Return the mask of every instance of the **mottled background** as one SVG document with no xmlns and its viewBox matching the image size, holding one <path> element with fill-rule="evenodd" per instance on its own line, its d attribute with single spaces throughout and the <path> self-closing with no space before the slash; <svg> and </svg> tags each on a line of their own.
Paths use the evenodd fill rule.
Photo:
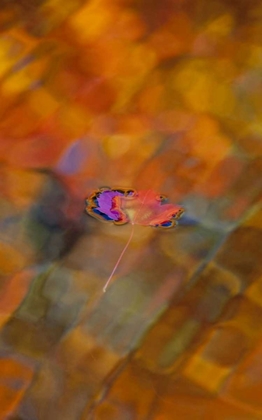
<svg viewBox="0 0 262 420">
<path fill-rule="evenodd" d="M 261 202 L 262 178 L 262 0 L 0 0 L 0 201 L 0 420 L 262 420 L 262 215 Z M 151 189 L 168 195 L 171 202 L 184 204 L 187 216 L 176 229 L 163 231 L 137 225 L 133 240 L 107 292 L 103 295 L 102 288 L 130 233 L 130 225 L 119 227 L 101 223 L 84 214 L 85 199 L 93 190 L 105 185 Z"/>
</svg>

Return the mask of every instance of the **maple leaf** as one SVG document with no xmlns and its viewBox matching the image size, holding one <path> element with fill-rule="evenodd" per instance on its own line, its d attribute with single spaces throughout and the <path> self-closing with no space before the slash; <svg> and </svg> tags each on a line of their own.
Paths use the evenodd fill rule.
<svg viewBox="0 0 262 420">
<path fill-rule="evenodd" d="M 135 225 L 139 225 L 166 228 L 170 228 L 176 225 L 176 220 L 181 217 L 184 211 L 182 206 L 171 204 L 166 204 L 166 197 L 155 193 L 153 190 L 147 190 L 135 191 L 134 189 L 120 188 L 116 188 L 112 189 L 107 186 L 93 192 L 86 201 L 86 210 L 88 214 L 104 222 L 112 222 L 117 225 L 129 223 L 133 226 L 128 240 L 115 265 L 103 289 L 105 291 L 119 264 L 124 254 L 132 239 Z"/>
</svg>

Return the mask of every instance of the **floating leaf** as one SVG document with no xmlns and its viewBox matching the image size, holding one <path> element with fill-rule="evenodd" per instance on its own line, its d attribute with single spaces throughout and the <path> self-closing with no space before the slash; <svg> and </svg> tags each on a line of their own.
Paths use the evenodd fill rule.
<svg viewBox="0 0 262 420">
<path fill-rule="evenodd" d="M 86 201 L 87 205 L 86 210 L 88 214 L 104 222 L 111 222 L 117 225 L 120 225 L 128 223 L 132 224 L 132 229 L 128 240 L 116 263 L 114 268 L 103 289 L 105 291 L 123 256 L 132 239 L 134 231 L 134 225 L 139 225 L 166 228 L 170 228 L 176 225 L 176 221 L 183 214 L 184 210 L 180 205 L 166 204 L 166 197 L 158 194 L 151 190 L 134 191 L 134 189 L 120 188 L 112 189 L 108 187 L 104 187 L 94 191 Z"/>
</svg>

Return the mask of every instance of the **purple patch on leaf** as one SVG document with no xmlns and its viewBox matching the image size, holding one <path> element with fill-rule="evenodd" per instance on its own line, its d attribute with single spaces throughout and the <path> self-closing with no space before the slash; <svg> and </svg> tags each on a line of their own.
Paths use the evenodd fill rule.
<svg viewBox="0 0 262 420">
<path fill-rule="evenodd" d="M 114 197 L 124 195 L 117 191 L 107 190 L 109 191 L 104 191 L 98 195 L 96 199 L 97 205 L 97 209 L 102 213 L 106 215 L 110 219 L 116 221 L 119 219 L 119 213 L 118 211 L 113 209 L 112 206 L 112 202 Z"/>
</svg>

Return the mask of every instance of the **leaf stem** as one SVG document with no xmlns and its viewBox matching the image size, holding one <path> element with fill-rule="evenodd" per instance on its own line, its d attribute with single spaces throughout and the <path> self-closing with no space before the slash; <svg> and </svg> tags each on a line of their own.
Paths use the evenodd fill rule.
<svg viewBox="0 0 262 420">
<path fill-rule="evenodd" d="M 106 290 L 120 262 L 130 243 L 133 237 L 134 231 L 134 225 L 132 222 L 132 229 L 128 240 L 119 257 L 105 285 L 103 289 L 103 292 L 106 292 Z"/>
</svg>

